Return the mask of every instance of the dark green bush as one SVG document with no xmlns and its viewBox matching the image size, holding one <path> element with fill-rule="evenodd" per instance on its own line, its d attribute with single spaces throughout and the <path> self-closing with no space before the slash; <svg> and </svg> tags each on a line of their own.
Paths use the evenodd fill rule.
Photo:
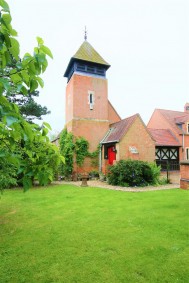
<svg viewBox="0 0 189 283">
<path fill-rule="evenodd" d="M 153 185 L 157 185 L 160 173 L 160 167 L 159 167 L 154 163 L 150 163 L 143 161 L 136 160 L 132 160 L 128 159 L 129 160 L 120 160 L 117 164 L 110 167 L 109 166 L 108 180 L 109 184 L 123 186 L 140 186 Z"/>
<path fill-rule="evenodd" d="M 90 172 L 89 175 L 90 178 L 99 178 L 99 172 L 95 170 L 94 170 Z"/>
</svg>

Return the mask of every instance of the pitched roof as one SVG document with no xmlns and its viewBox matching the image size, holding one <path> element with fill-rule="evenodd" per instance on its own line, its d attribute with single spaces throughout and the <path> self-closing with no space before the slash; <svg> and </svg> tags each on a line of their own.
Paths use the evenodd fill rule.
<svg viewBox="0 0 189 283">
<path fill-rule="evenodd" d="M 181 124 L 187 122 L 189 122 L 188 118 L 189 116 L 188 114 L 185 114 L 185 115 L 177 117 L 174 118 L 174 120 L 176 124 L 180 124 L 181 122 Z"/>
<path fill-rule="evenodd" d="M 118 142 L 126 133 L 133 123 L 137 116 L 138 118 L 139 116 L 139 114 L 136 114 L 132 116 L 115 123 L 111 124 L 108 132 L 102 141 L 102 143 Z"/>
<path fill-rule="evenodd" d="M 71 56 L 71 58 L 64 74 L 64 77 L 68 77 L 69 72 L 72 67 L 73 63 L 76 61 L 82 61 L 94 63 L 101 65 L 107 70 L 110 66 L 100 55 L 90 44 L 88 41 L 84 41 L 78 50 L 72 58 Z"/>
<path fill-rule="evenodd" d="M 72 58 L 73 58 L 86 61 L 103 65 L 110 66 L 100 55 L 92 46 L 88 41 L 84 41 L 78 50 Z"/>
<path fill-rule="evenodd" d="M 156 146 L 181 146 L 180 142 L 178 140 L 172 132 L 168 129 L 154 129 L 148 128 L 148 129 L 152 136 L 155 141 Z"/>
<path fill-rule="evenodd" d="M 160 112 L 163 116 L 169 123 L 178 133 L 178 134 L 182 134 L 183 132 L 183 131 L 177 124 L 188 122 L 189 122 L 189 113 L 185 112 L 175 111 L 170 110 L 156 109 L 156 110 Z"/>
</svg>

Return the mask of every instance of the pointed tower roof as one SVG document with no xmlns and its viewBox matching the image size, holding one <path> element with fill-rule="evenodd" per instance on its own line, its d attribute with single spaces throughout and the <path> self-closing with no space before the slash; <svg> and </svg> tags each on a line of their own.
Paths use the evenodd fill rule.
<svg viewBox="0 0 189 283">
<path fill-rule="evenodd" d="M 101 56 L 92 46 L 87 40 L 85 40 L 80 47 L 73 57 L 72 56 L 65 72 L 64 77 L 68 77 L 70 70 L 74 62 L 78 61 L 82 62 L 91 63 L 97 65 L 103 66 L 106 70 L 110 67 L 110 64 L 105 61 Z"/>
<path fill-rule="evenodd" d="M 105 65 L 109 67 L 110 66 L 100 55 L 91 45 L 88 41 L 84 41 L 83 43 L 75 54 L 72 58 L 73 58 L 81 60 L 95 63 Z"/>
</svg>

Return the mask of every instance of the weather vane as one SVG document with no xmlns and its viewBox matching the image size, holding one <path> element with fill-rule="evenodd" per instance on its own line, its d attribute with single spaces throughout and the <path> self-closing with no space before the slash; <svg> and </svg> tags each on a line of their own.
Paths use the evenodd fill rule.
<svg viewBox="0 0 189 283">
<path fill-rule="evenodd" d="M 87 34 L 86 25 L 85 27 L 84 36 L 85 42 L 87 39 Z"/>
</svg>

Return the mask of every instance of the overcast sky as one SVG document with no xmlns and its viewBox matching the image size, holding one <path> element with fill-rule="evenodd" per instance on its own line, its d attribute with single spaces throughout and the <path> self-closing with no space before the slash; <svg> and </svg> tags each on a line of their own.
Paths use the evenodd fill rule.
<svg viewBox="0 0 189 283">
<path fill-rule="evenodd" d="M 36 44 L 36 36 L 41 36 L 54 55 L 54 60 L 49 59 L 49 65 L 43 77 L 45 85 L 40 92 L 39 102 L 51 111 L 51 115 L 45 116 L 44 120 L 50 123 L 54 132 L 58 132 L 64 127 L 65 119 L 65 91 L 67 80 L 63 76 L 70 59 L 76 52 L 84 40 L 84 27 L 87 26 L 88 36 L 88 41 L 112 67 L 107 72 L 109 95 L 109 100 L 123 119 L 136 113 L 140 114 L 144 122 L 147 123 L 155 108 L 183 111 L 184 104 L 189 101 L 189 0 L 85 0 L 8 0 L 13 20 L 13 26 L 18 32 L 22 55 L 26 52 L 33 52 L 33 48 Z"/>
</svg>

